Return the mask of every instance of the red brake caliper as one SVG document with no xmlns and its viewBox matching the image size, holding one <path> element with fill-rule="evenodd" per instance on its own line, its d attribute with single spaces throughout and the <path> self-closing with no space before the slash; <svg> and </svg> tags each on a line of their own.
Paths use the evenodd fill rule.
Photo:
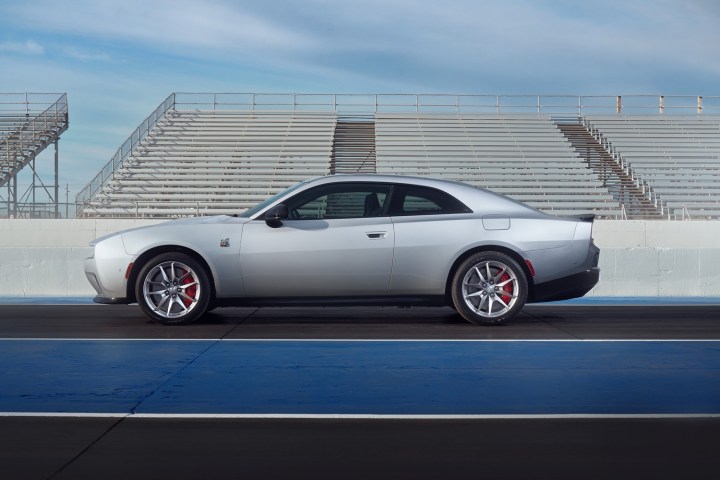
<svg viewBox="0 0 720 480">
<path fill-rule="evenodd" d="M 508 282 L 507 284 L 503 286 L 503 291 L 512 295 L 513 291 L 512 282 Z M 504 273 L 500 279 L 500 283 L 506 281 L 510 279 L 510 276 L 506 273 Z M 506 303 L 508 303 L 511 299 L 511 297 L 507 295 L 501 295 L 502 300 Z"/>
<path fill-rule="evenodd" d="M 193 285 L 185 290 L 185 294 L 194 300 L 197 292 L 197 285 Z M 188 275 L 183 281 L 183 286 L 188 284 L 193 283 L 193 279 L 191 275 Z M 189 307 L 192 303 L 192 301 L 182 296 L 182 300 L 185 306 L 185 307 Z M 181 275 L 185 275 L 186 271 Z"/>
</svg>

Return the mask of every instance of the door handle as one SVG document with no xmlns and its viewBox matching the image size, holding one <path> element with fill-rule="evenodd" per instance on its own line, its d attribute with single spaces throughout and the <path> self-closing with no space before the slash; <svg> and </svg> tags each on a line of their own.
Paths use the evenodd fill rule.
<svg viewBox="0 0 720 480">
<path fill-rule="evenodd" d="M 383 239 L 387 238 L 387 232 L 383 231 L 379 232 L 366 232 L 367 237 L 371 239 Z"/>
</svg>

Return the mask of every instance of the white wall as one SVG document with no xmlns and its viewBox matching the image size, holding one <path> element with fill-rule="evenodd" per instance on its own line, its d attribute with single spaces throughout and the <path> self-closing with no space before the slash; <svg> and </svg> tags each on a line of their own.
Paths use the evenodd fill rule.
<svg viewBox="0 0 720 480">
<path fill-rule="evenodd" d="M 157 221 L 78 219 L 60 220 L 44 220 L 0 219 L 0 296 L 85 296 L 92 297 L 96 294 L 85 277 L 83 261 L 93 253 L 88 243 L 96 238 L 119 230 L 156 223 Z"/>
<path fill-rule="evenodd" d="M 706 221 L 607 221 L 597 220 L 594 227 L 595 242 L 601 249 L 601 281 L 589 295 L 604 296 L 720 296 L 720 222 Z M 83 270 L 83 260 L 91 254 L 88 243 L 95 238 L 119 230 L 157 222 L 144 220 L 100 220 L 84 219 L 62 220 L 0 220 L 0 296 L 95 296 L 94 292 L 86 280 Z"/>
</svg>

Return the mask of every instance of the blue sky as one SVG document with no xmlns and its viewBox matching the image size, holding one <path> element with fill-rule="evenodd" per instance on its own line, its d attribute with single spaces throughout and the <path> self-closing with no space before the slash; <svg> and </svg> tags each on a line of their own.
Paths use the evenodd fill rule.
<svg viewBox="0 0 720 480">
<path fill-rule="evenodd" d="M 304 0 L 300 1 L 164 0 L 0 0 L 0 92 L 68 92 L 71 126 L 63 136 L 60 149 L 61 184 L 70 184 L 72 195 L 97 173 L 138 124 L 171 92 L 417 93 L 625 95 L 635 94 L 720 96 L 720 2 L 709 0 L 613 0 L 592 2 L 564 0 L 429 1 L 421 0 Z"/>
</svg>

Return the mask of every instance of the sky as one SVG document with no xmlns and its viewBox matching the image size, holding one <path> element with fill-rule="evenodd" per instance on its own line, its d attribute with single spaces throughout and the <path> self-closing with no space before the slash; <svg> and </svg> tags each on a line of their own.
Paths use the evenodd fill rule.
<svg viewBox="0 0 720 480">
<path fill-rule="evenodd" d="M 720 2 L 709 0 L 441 0 L 120 0 L 0 0 L 0 93 L 31 92 L 67 92 L 71 125 L 60 141 L 60 184 L 69 185 L 70 199 L 103 167 L 134 129 L 172 92 L 394 93 L 628 95 L 635 94 L 720 96 Z M 52 154 L 48 160 L 39 159 L 39 171 L 52 171 Z"/>
</svg>

